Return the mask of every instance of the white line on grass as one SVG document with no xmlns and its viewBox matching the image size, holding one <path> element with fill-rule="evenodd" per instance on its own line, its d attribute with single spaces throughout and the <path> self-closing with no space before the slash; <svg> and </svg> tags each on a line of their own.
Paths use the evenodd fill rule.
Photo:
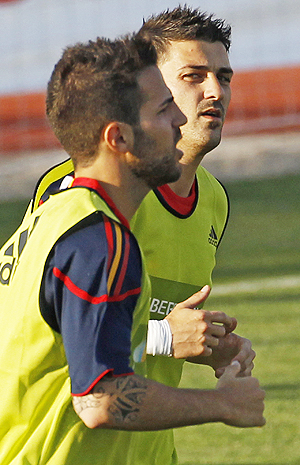
<svg viewBox="0 0 300 465">
<path fill-rule="evenodd" d="M 213 286 L 212 292 L 211 296 L 218 296 L 234 294 L 241 293 L 253 293 L 258 291 L 267 290 L 299 288 L 299 294 L 300 292 L 300 276 L 290 275 L 292 276 L 284 276 L 273 278 L 263 278 L 259 280 L 243 281 L 234 282 L 226 284 L 221 284 Z"/>
</svg>

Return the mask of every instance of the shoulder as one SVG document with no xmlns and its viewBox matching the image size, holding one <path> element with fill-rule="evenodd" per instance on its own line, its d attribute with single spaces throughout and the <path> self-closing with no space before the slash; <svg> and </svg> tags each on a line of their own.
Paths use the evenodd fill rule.
<svg viewBox="0 0 300 465">
<path fill-rule="evenodd" d="M 134 237 L 126 227 L 96 211 L 66 232 L 58 241 L 53 248 L 46 262 L 43 276 L 41 298 L 42 313 L 47 322 L 51 320 L 45 315 L 49 313 L 53 316 L 53 308 L 57 308 L 60 315 L 65 293 L 74 300 L 71 307 L 80 307 L 87 304 L 99 304 L 110 299 L 117 301 L 124 300 L 127 295 L 138 295 L 140 291 L 142 271 L 142 264 L 139 247 Z M 49 323 L 53 328 L 58 326 Z"/>
<path fill-rule="evenodd" d="M 229 199 L 227 191 L 224 185 L 208 171 L 204 167 L 200 165 L 197 170 L 197 179 L 200 192 L 202 196 L 204 195 L 209 196 L 209 195 L 213 196 L 216 201 L 224 203 L 228 205 L 229 203 Z"/>
<path fill-rule="evenodd" d="M 73 261 L 83 262 L 87 266 L 91 267 L 92 265 L 97 266 L 102 259 L 107 260 L 108 268 L 112 266 L 112 262 L 120 261 L 129 255 L 138 258 L 140 254 L 136 240 L 131 232 L 125 227 L 116 221 L 110 218 L 101 212 L 96 211 L 78 223 L 67 231 L 58 241 L 55 245 L 53 253 L 57 256 L 55 261 L 66 263 L 71 257 Z"/>
<path fill-rule="evenodd" d="M 219 190 L 225 192 L 226 192 L 226 190 L 222 183 L 212 174 L 205 168 L 201 165 L 200 164 L 196 172 L 198 181 L 199 184 L 206 182 L 209 183 L 214 190 Z"/>
</svg>

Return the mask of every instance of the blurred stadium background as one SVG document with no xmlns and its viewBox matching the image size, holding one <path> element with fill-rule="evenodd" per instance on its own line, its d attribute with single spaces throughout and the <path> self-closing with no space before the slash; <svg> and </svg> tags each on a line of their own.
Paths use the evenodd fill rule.
<svg viewBox="0 0 300 465">
<path fill-rule="evenodd" d="M 113 37 L 139 28 L 143 19 L 152 13 L 175 7 L 179 2 L 171 0 L 54 0 L 0 0 L 0 44 L 0 196 L 2 200 L 13 197 L 30 196 L 35 181 L 45 169 L 66 157 L 48 126 L 45 116 L 45 89 L 52 70 L 65 46 L 99 36 Z M 203 163 L 221 179 L 261 176 L 300 172 L 300 52 L 300 2 L 293 0 L 238 0 L 202 0 L 187 3 L 222 18 L 232 25 L 232 46 L 230 57 L 235 73 L 232 85 L 232 100 L 224 129 L 222 143 Z"/>
</svg>

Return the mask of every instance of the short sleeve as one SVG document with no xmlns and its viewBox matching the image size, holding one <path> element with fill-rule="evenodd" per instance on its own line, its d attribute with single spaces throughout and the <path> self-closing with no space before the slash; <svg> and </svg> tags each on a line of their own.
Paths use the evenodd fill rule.
<svg viewBox="0 0 300 465">
<path fill-rule="evenodd" d="M 86 395 L 99 380 L 110 371 L 115 377 L 133 373 L 130 363 L 131 333 L 134 309 L 141 290 L 141 261 L 140 252 L 135 238 L 125 227 L 101 214 L 96 212 L 78 224 L 62 237 L 52 250 L 45 267 L 40 296 L 41 313 L 46 322 L 56 331 L 61 333 L 68 363 L 73 395 Z"/>
</svg>

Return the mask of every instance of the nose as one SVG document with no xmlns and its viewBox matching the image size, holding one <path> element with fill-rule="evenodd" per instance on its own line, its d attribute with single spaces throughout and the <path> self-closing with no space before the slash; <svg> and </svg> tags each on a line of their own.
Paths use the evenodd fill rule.
<svg viewBox="0 0 300 465">
<path fill-rule="evenodd" d="M 174 117 L 173 126 L 178 127 L 179 127 L 187 123 L 187 119 L 185 115 L 179 108 L 175 102 L 174 103 Z"/>
<path fill-rule="evenodd" d="M 208 73 L 207 77 L 205 80 L 204 85 L 204 89 L 203 94 L 206 99 L 222 100 L 224 96 L 224 91 L 217 77 L 214 73 Z"/>
</svg>

